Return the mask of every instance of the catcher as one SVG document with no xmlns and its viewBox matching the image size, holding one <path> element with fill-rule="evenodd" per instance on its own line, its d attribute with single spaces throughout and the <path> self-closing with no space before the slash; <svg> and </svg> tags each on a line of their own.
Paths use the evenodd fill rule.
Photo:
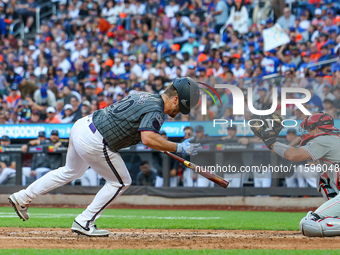
<svg viewBox="0 0 340 255">
<path fill-rule="evenodd" d="M 300 222 L 300 230 L 303 235 L 311 237 L 336 236 L 340 236 L 340 184 L 339 175 L 340 153 L 340 135 L 337 128 L 334 127 L 334 119 L 329 115 L 325 113 L 317 113 L 306 118 L 300 125 L 305 134 L 303 134 L 300 148 L 294 148 L 276 141 L 282 127 L 281 123 L 282 117 L 274 113 L 269 116 L 252 116 L 253 122 L 252 131 L 265 143 L 268 148 L 276 153 L 280 156 L 294 162 L 309 160 L 320 160 L 322 172 L 318 172 L 317 183 L 317 189 L 327 201 L 318 208 L 314 212 L 310 211 Z M 268 125 L 268 119 L 273 119 L 272 124 Z"/>
</svg>

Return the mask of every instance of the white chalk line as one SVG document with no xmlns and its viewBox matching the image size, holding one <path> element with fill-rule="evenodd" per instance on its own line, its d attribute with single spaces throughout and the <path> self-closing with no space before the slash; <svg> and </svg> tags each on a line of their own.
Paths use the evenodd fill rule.
<svg viewBox="0 0 340 255">
<path fill-rule="evenodd" d="M 178 217 L 172 216 L 149 216 L 123 215 L 102 215 L 101 218 L 106 218 L 127 219 L 154 219 L 181 220 L 217 220 L 222 218 L 220 217 L 190 217 L 182 216 Z M 36 218 L 56 218 L 75 217 L 79 215 L 77 214 L 49 214 L 31 213 L 30 216 Z M 15 213 L 1 212 L 0 213 L 0 218 L 9 218 L 18 217 Z"/>
</svg>

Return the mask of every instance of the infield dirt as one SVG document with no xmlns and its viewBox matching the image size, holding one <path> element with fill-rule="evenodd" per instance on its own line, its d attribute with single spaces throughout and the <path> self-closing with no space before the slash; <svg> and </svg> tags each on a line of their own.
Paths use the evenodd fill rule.
<svg viewBox="0 0 340 255">
<path fill-rule="evenodd" d="M 138 229 L 110 229 L 111 233 L 109 237 L 96 238 L 83 236 L 73 233 L 69 229 L 27 228 L 0 228 L 0 249 L 7 248 L 24 248 L 57 249 L 61 248 L 76 249 L 163 249 L 167 248 L 188 249 L 340 249 L 340 237 L 326 238 L 310 238 L 302 236 L 299 232 L 293 231 L 266 231 L 222 230 L 188 230 L 148 229 L 144 230 Z"/>
</svg>

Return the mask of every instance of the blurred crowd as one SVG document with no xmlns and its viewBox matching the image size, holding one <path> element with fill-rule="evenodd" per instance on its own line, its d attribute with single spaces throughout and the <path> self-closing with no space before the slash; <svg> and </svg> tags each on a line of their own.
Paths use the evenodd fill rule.
<svg viewBox="0 0 340 255">
<path fill-rule="evenodd" d="M 313 96 L 307 106 L 313 111 L 323 110 L 338 119 L 340 111 L 340 3 L 335 0 L 284 1 L 280 0 L 178 0 L 151 0 L 147 1 L 133 0 L 64 0 L 51 2 L 56 8 L 56 13 L 41 21 L 40 29 L 36 30 L 35 10 L 45 1 L 26 0 L 0 0 L 0 85 L 1 97 L 0 124 L 15 123 L 70 123 L 101 108 L 114 103 L 133 91 L 146 91 L 152 93 L 161 93 L 168 84 L 177 77 L 188 76 L 210 85 L 221 83 L 233 84 L 245 90 L 251 86 L 255 92 L 253 100 L 258 110 L 271 103 L 271 87 L 300 87 L 309 89 Z M 217 107 L 212 100 L 208 100 L 208 114 L 202 116 L 198 105 L 191 113 L 190 120 L 204 120 L 216 118 L 232 118 L 232 98 L 229 90 L 218 89 L 224 107 Z M 263 30 L 270 28 L 278 23 L 290 37 L 290 43 L 265 52 Z M 24 30 L 24 39 L 15 36 L 9 27 L 17 19 L 21 20 Z M 298 109 L 291 108 L 287 114 L 299 119 L 304 117 Z M 188 120 L 187 116 L 179 115 L 176 120 Z M 292 94 L 288 97 L 299 97 L 299 94 Z"/>
</svg>

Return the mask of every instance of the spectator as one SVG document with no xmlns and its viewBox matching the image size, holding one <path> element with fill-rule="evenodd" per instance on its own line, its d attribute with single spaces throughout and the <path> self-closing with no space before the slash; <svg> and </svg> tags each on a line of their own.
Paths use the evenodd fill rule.
<svg viewBox="0 0 340 255">
<path fill-rule="evenodd" d="M 32 112 L 31 106 L 30 106 L 28 101 L 26 100 L 22 100 L 20 99 L 18 103 L 14 109 L 15 112 L 17 113 L 20 120 L 21 121 L 28 121 L 30 119 L 31 115 L 31 110 Z"/>
<path fill-rule="evenodd" d="M 220 33 L 220 30 L 224 24 L 225 24 L 228 19 L 228 6 L 225 1 L 221 0 L 214 0 L 214 2 L 216 5 L 213 12 L 212 11 L 212 15 L 214 18 L 215 22 L 215 26 L 214 28 L 216 33 Z"/>
<path fill-rule="evenodd" d="M 295 70 L 296 68 L 296 66 L 294 62 L 293 63 L 292 54 L 289 50 L 285 50 L 284 55 L 282 55 L 281 48 L 278 54 L 279 54 L 280 58 L 282 62 L 281 67 L 281 72 L 283 76 L 286 72 L 287 71 L 289 71 L 293 69 Z"/>
<path fill-rule="evenodd" d="M 37 179 L 44 175 L 46 173 L 52 169 L 49 168 L 50 164 L 48 157 L 48 154 L 44 152 L 38 152 L 40 153 L 35 153 L 33 154 L 32 165 L 30 175 L 36 178 Z M 21 147 L 22 152 L 25 153 L 27 152 L 30 146 L 45 145 L 49 144 L 50 143 L 47 139 L 46 137 L 46 133 L 44 131 L 40 131 L 38 134 L 38 138 L 33 140 L 31 140 L 26 144 Z"/>
<path fill-rule="evenodd" d="M 9 179 L 15 177 L 16 171 L 16 161 L 13 154 L 11 153 L 0 153 L 0 185 L 2 185 L 6 183 Z M 3 146 L 9 146 L 11 143 L 10 139 L 7 135 L 3 135 L 1 138 L 0 145 Z"/>
<path fill-rule="evenodd" d="M 70 104 L 66 104 L 63 109 L 64 113 L 63 117 L 60 119 L 61 123 L 71 123 L 74 117 L 72 109 L 72 105 Z M 54 169 L 53 167 L 52 169 Z"/>
<path fill-rule="evenodd" d="M 337 118 L 336 109 L 334 108 L 334 104 L 333 100 L 331 100 L 327 98 L 325 100 L 324 98 L 323 104 L 324 112 L 328 114 L 334 118 L 336 119 Z"/>
<path fill-rule="evenodd" d="M 189 18 L 185 16 L 184 16 L 179 12 L 178 11 L 175 15 L 175 18 L 171 20 L 171 24 L 173 31 L 174 35 L 174 39 L 173 42 L 181 45 L 185 43 L 188 39 L 190 34 L 191 23 Z"/>
<path fill-rule="evenodd" d="M 30 119 L 26 122 L 33 124 L 43 123 L 43 122 L 40 117 L 40 114 L 38 110 L 34 110 L 31 112 L 31 116 Z"/>
<path fill-rule="evenodd" d="M 268 75 L 270 74 L 277 73 L 278 71 L 278 69 L 281 63 L 280 59 L 277 57 L 276 56 L 276 51 L 275 49 L 268 51 L 268 56 L 267 56 L 262 60 L 261 64 L 264 68 L 264 74 Z"/>
<path fill-rule="evenodd" d="M 61 122 L 57 116 L 56 115 L 56 109 L 54 107 L 50 106 L 49 106 L 46 111 L 47 115 L 47 117 L 45 121 L 47 123 L 51 123 L 56 124 L 61 123 Z"/>
<path fill-rule="evenodd" d="M 62 142 L 60 142 L 59 134 L 58 130 L 52 130 L 51 133 L 49 140 L 50 140 L 51 145 L 53 145 L 53 151 L 55 151 L 60 147 L 68 148 L 68 143 Z M 62 154 L 60 153 L 49 153 L 48 156 L 50 166 L 48 167 L 51 169 L 57 169 L 62 166 L 63 166 L 62 158 Z"/>
<path fill-rule="evenodd" d="M 211 45 L 211 49 L 219 49 L 225 47 L 226 43 L 222 41 L 221 42 L 221 38 L 219 34 L 215 34 L 217 35 L 214 35 L 214 43 Z"/>
<path fill-rule="evenodd" d="M 10 93 L 7 97 L 5 101 L 6 102 L 10 105 L 11 108 L 17 107 L 16 106 L 21 98 L 20 91 L 19 93 L 18 87 L 16 83 L 15 83 L 10 86 Z"/>
<path fill-rule="evenodd" d="M 114 60 L 114 64 L 111 69 L 112 72 L 116 75 L 120 75 L 125 73 L 125 64 L 126 63 L 122 62 L 121 58 L 117 57 Z"/>
<path fill-rule="evenodd" d="M 41 62 L 40 60 L 39 66 L 37 66 L 34 70 L 34 75 L 37 77 L 39 77 L 43 75 L 47 75 L 48 71 L 48 64 L 46 60 L 42 60 Z"/>
<path fill-rule="evenodd" d="M 291 27 L 295 27 L 295 15 L 292 14 L 290 9 L 289 7 L 285 7 L 283 11 L 283 13 L 284 15 L 280 17 L 277 21 L 277 22 L 281 27 L 282 28 L 288 32 L 289 28 Z"/>
<path fill-rule="evenodd" d="M 183 45 L 181 49 L 181 53 L 188 52 L 191 57 L 193 55 L 193 51 L 194 47 L 198 47 L 199 46 L 197 41 L 194 39 L 196 39 L 196 35 L 192 33 L 189 34 L 188 42 Z"/>
<path fill-rule="evenodd" d="M 146 67 L 144 71 L 143 72 L 142 76 L 142 80 L 147 80 L 149 77 L 150 73 L 154 74 L 155 75 L 157 74 L 157 70 L 153 67 L 152 66 L 152 60 L 149 58 L 145 60 L 145 67 Z"/>
<path fill-rule="evenodd" d="M 306 107 L 307 105 L 307 109 L 308 108 L 314 112 L 318 112 L 322 110 L 323 110 L 322 101 L 320 97 L 316 94 L 314 92 L 313 87 L 309 85 L 309 86 L 305 87 L 310 91 L 311 95 L 311 99 L 307 102 Z M 322 74 L 320 73 L 319 73 L 320 75 Z"/>
<path fill-rule="evenodd" d="M 129 55 L 129 59 L 131 66 L 131 75 L 132 73 L 136 74 L 136 75 L 139 80 L 142 76 L 142 69 L 137 63 L 137 57 L 135 55 L 131 55 L 130 57 Z"/>
<path fill-rule="evenodd" d="M 331 84 L 330 86 L 328 82 L 327 81 L 325 85 L 323 85 L 323 87 L 322 91 L 319 95 L 319 96 L 323 103 L 324 101 L 324 100 L 328 99 L 332 101 L 334 101 L 336 98 L 332 92 L 332 89 Z"/>
<path fill-rule="evenodd" d="M 328 47 L 328 45 L 324 44 L 325 45 L 321 46 L 321 55 L 319 59 L 320 63 L 322 61 L 328 60 L 333 58 L 333 57 L 330 53 Z"/>
<path fill-rule="evenodd" d="M 74 117 L 72 120 L 72 122 L 75 122 L 82 117 L 82 115 L 81 111 L 79 107 L 80 107 L 80 103 L 77 97 L 76 96 L 72 96 L 70 99 L 70 103 L 72 106 L 72 110 Z"/>
<path fill-rule="evenodd" d="M 106 100 L 105 99 L 104 93 L 102 92 L 101 92 L 97 94 L 98 99 L 99 109 L 103 109 L 104 108 L 108 106 L 106 105 L 108 105 Z"/>
<path fill-rule="evenodd" d="M 270 4 L 271 6 L 271 1 L 267 0 L 263 1 L 258 1 L 255 6 L 252 17 L 253 21 L 254 24 L 259 25 L 260 25 L 261 18 L 264 17 L 265 19 L 268 17 L 270 10 L 271 12 Z"/>
<path fill-rule="evenodd" d="M 114 2 L 112 0 L 105 2 L 105 7 L 102 9 L 101 16 L 104 18 L 108 19 L 113 16 L 116 15 L 114 6 Z"/>
<path fill-rule="evenodd" d="M 136 184 L 142 186 L 155 186 L 156 176 L 156 171 L 152 170 L 150 165 L 148 161 L 142 161 L 140 164 L 140 171 L 137 176 L 137 179 Z"/>
<path fill-rule="evenodd" d="M 161 7 L 158 11 L 159 18 L 158 25 L 158 26 L 161 30 L 165 40 L 168 44 L 168 45 L 172 45 L 173 41 L 173 34 L 171 24 L 171 19 L 165 14 L 165 10 L 162 8 Z M 171 1 L 170 3 L 175 3 L 175 1 Z"/>
<path fill-rule="evenodd" d="M 171 70 L 171 72 L 169 76 L 170 79 L 174 79 L 178 77 L 180 77 L 184 76 L 187 72 L 187 66 L 183 64 L 184 58 L 182 54 L 178 52 L 176 55 L 176 57 L 173 61 L 174 65 Z M 177 73 L 177 68 L 180 68 L 179 72 L 180 74 L 180 76 Z"/>
<path fill-rule="evenodd" d="M 162 55 L 160 56 L 168 55 L 171 53 L 170 48 L 168 44 L 164 39 L 165 39 L 163 34 L 161 33 L 160 33 L 157 38 L 157 41 L 155 43 L 155 47 L 157 54 Z M 189 37 L 190 39 L 190 36 Z"/>
<path fill-rule="evenodd" d="M 316 8 L 314 11 L 314 18 L 312 20 L 312 25 L 316 25 L 315 26 L 320 23 L 323 25 L 324 25 L 324 20 L 322 18 L 322 10 L 320 8 Z"/>
<path fill-rule="evenodd" d="M 298 68 L 298 77 L 302 77 L 301 78 L 305 77 L 305 74 L 307 70 L 307 67 L 312 63 L 311 58 L 311 52 L 308 52 L 306 51 L 301 53 L 302 61 Z"/>
<path fill-rule="evenodd" d="M 243 0 L 234 0 L 234 4 L 231 8 L 230 15 L 226 23 L 227 25 L 231 24 L 234 31 L 236 31 L 241 34 L 245 34 L 248 33 L 248 23 L 249 15 L 245 5 L 243 4 Z"/>
<path fill-rule="evenodd" d="M 224 164 L 230 166 L 238 171 L 234 172 L 230 172 L 224 173 L 224 178 L 230 182 L 228 187 L 237 188 L 242 187 L 243 185 L 243 174 L 239 170 L 244 164 L 240 153 L 236 152 L 229 152 L 224 159 Z M 232 142 L 237 143 L 239 139 L 236 135 L 237 134 L 237 130 L 236 126 L 228 126 L 227 131 L 228 129 L 228 135 L 225 137 L 221 139 L 226 141 L 227 142 Z"/>
<path fill-rule="evenodd" d="M 45 87 L 41 87 L 41 88 L 36 90 L 33 95 L 33 99 L 35 102 L 36 103 L 41 106 L 50 106 L 55 107 L 56 105 L 56 99 L 55 95 L 52 91 Z"/>
<path fill-rule="evenodd" d="M 321 53 L 319 51 L 316 43 L 313 43 L 313 45 L 312 43 L 310 47 L 311 51 L 311 60 L 314 62 L 318 62 L 319 58 L 321 57 Z"/>
<path fill-rule="evenodd" d="M 37 3 L 33 0 L 27 0 L 27 3 L 23 4 L 18 4 L 17 7 L 20 15 L 21 15 L 25 22 L 25 26 L 24 31 L 25 33 L 29 33 L 29 31 L 32 25 L 33 25 L 36 9 L 38 7 L 38 3 Z"/>
<path fill-rule="evenodd" d="M 91 103 L 91 113 L 92 115 L 95 111 L 99 110 L 99 104 L 97 100 L 92 100 Z M 123 99 L 124 95 L 123 94 L 119 94 L 121 95 L 121 99 L 119 101 Z M 117 97 L 118 99 L 118 96 Z"/>
<path fill-rule="evenodd" d="M 164 11 L 167 17 L 171 18 L 175 17 L 175 14 L 179 12 L 180 8 L 180 7 L 175 0 L 170 0 L 168 5 L 165 7 Z"/>
<path fill-rule="evenodd" d="M 234 65 L 234 66 L 231 70 L 235 78 L 241 78 L 245 73 L 244 67 L 243 69 L 241 66 L 241 59 L 238 57 L 234 57 L 232 61 L 232 62 Z"/>
</svg>

